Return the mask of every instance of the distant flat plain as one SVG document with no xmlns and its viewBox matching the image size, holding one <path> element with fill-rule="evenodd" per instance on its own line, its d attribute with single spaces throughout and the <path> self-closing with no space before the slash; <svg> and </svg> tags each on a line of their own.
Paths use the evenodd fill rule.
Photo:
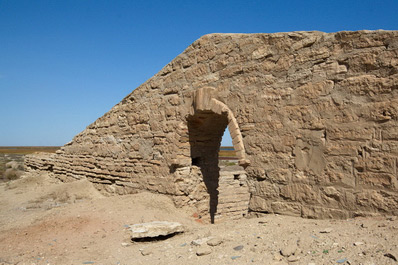
<svg viewBox="0 0 398 265">
<path fill-rule="evenodd" d="M 61 147 L 57 146 L 0 146 L 0 181 L 4 180 L 3 177 L 4 172 L 5 174 L 6 168 L 6 163 L 7 163 L 11 161 L 15 161 L 21 164 L 23 164 L 25 154 L 26 155 L 31 154 L 36 152 L 40 152 L 55 153 Z"/>
<path fill-rule="evenodd" d="M 0 146 L 0 154 L 19 154 L 24 155 L 39 152 L 55 153 L 59 148 L 60 150 L 60 146 Z"/>
</svg>

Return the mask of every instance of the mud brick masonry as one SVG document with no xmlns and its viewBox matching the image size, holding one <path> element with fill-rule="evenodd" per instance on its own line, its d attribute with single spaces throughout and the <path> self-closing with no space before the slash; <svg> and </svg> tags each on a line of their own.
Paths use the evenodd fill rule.
<svg viewBox="0 0 398 265">
<path fill-rule="evenodd" d="M 100 190 L 119 194 L 134 193 L 144 190 L 170 195 L 179 207 L 192 207 L 202 219 L 241 216 L 248 211 L 286 214 L 314 218 L 343 218 L 381 214 L 398 214 L 398 31 L 360 31 L 332 33 L 312 32 L 299 32 L 268 34 L 215 34 L 205 35 L 191 45 L 158 73 L 136 89 L 53 155 L 37 154 L 26 157 L 26 165 L 30 170 L 49 171 L 56 177 L 64 181 L 87 178 Z M 242 170 L 238 172 L 220 173 L 218 166 L 218 152 L 223 132 L 228 125 Z"/>
</svg>

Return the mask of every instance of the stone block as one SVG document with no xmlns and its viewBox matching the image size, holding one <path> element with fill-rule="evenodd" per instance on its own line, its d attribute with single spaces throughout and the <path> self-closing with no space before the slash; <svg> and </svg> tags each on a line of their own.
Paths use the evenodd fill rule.
<svg viewBox="0 0 398 265">
<path fill-rule="evenodd" d="M 283 214 L 293 216 L 301 216 L 301 210 L 302 206 L 298 203 L 286 202 L 279 201 L 277 202 L 271 202 L 271 208 L 274 213 Z"/>
<path fill-rule="evenodd" d="M 358 152 L 363 148 L 361 147 L 362 143 L 361 142 L 353 141 L 348 141 L 344 140 L 340 141 L 331 140 L 326 143 L 325 149 L 325 153 L 326 153 L 331 156 L 339 156 L 354 157 L 358 156 Z"/>
<path fill-rule="evenodd" d="M 267 179 L 273 182 L 280 184 L 287 184 L 291 182 L 292 180 L 292 172 L 288 169 L 278 168 L 274 168 L 276 169 L 267 170 L 266 173 Z"/>
<path fill-rule="evenodd" d="M 255 182 L 254 185 L 252 192 L 253 195 L 259 196 L 265 199 L 270 200 L 274 200 L 278 198 L 280 194 L 280 189 L 277 184 L 273 184 L 267 181 L 261 181 L 259 182 Z"/>
<path fill-rule="evenodd" d="M 280 195 L 284 198 L 288 199 L 292 201 L 301 202 L 312 204 L 320 204 L 321 202 L 320 196 L 318 188 L 311 186 L 307 184 L 300 184 L 296 183 L 298 184 L 289 184 L 280 188 Z"/>
<path fill-rule="evenodd" d="M 350 92 L 359 95 L 368 95 L 373 96 L 371 95 L 390 93 L 392 88 L 392 81 L 386 78 L 380 78 L 373 75 L 364 74 L 359 76 L 350 77 L 342 81 L 339 85 L 345 88 L 348 88 Z"/>
<path fill-rule="evenodd" d="M 364 212 L 373 212 L 380 211 L 386 213 L 392 213 L 396 214 L 396 208 L 398 204 L 397 193 L 393 192 L 377 190 L 369 190 L 365 189 L 356 194 L 356 204 L 359 209 Z"/>
<path fill-rule="evenodd" d="M 336 209 L 324 207 L 319 207 L 313 206 L 303 205 L 302 210 L 302 217 L 306 218 L 317 219 L 347 219 L 350 217 L 350 213 L 347 211 L 339 209 Z"/>
<path fill-rule="evenodd" d="M 396 157 L 385 156 L 385 154 L 381 153 L 374 153 L 371 157 L 364 159 L 364 162 L 366 166 L 366 170 L 369 171 L 379 173 L 386 173 L 395 174 L 396 172 Z"/>
<path fill-rule="evenodd" d="M 193 80 L 198 77 L 204 75 L 208 73 L 208 69 L 206 65 L 204 64 L 198 64 L 191 67 L 185 71 L 185 76 L 187 80 Z"/>
<path fill-rule="evenodd" d="M 295 166 L 300 170 L 306 171 L 310 170 L 318 175 L 322 173 L 326 166 L 326 161 L 324 155 L 324 150 L 323 146 L 316 145 L 310 144 L 301 140 L 298 140 L 294 150 L 295 160 Z"/>
<path fill-rule="evenodd" d="M 359 184 L 364 186 L 371 187 L 385 188 L 397 190 L 398 188 L 398 184 L 397 177 L 391 174 L 385 173 L 378 173 L 366 172 L 364 173 L 358 173 Z"/>
<path fill-rule="evenodd" d="M 265 199 L 259 196 L 252 196 L 249 203 L 249 208 L 251 211 L 260 212 L 265 212 L 272 213 L 273 211 L 271 207 L 271 201 Z"/>
<path fill-rule="evenodd" d="M 266 47 L 261 47 L 255 50 L 252 54 L 252 59 L 256 59 L 254 60 L 265 58 L 269 56 L 272 56 L 273 53 L 271 48 L 268 46 L 264 46 Z"/>
<path fill-rule="evenodd" d="M 364 123 L 353 123 L 348 125 L 328 127 L 326 130 L 327 135 L 328 139 L 335 140 L 341 140 L 348 141 L 346 140 L 355 141 L 362 141 L 371 140 L 374 132 L 374 129 L 368 126 Z"/>
<path fill-rule="evenodd" d="M 388 141 L 398 141 L 398 131 L 396 131 L 396 128 L 392 128 L 389 130 L 383 130 L 382 133 L 382 139 Z"/>
<path fill-rule="evenodd" d="M 158 221 L 147 223 L 143 223 L 131 225 L 127 228 L 131 233 L 132 240 L 135 240 L 145 238 L 153 238 L 175 234 L 184 232 L 184 228 L 182 224 L 176 222 Z"/>
<path fill-rule="evenodd" d="M 308 83 L 301 86 L 297 88 L 295 95 L 301 98 L 315 99 L 321 96 L 325 96 L 330 94 L 334 87 L 334 82 L 330 80 L 326 80 L 324 81 L 313 83 Z"/>
<path fill-rule="evenodd" d="M 220 71 L 220 77 L 223 78 L 227 78 L 235 76 L 243 73 L 243 71 L 242 66 L 237 65 L 237 66 L 228 67 Z"/>
</svg>

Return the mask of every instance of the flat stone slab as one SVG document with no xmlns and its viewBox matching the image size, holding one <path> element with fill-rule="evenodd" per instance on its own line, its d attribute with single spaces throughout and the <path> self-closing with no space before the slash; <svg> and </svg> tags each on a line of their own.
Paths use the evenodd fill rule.
<svg viewBox="0 0 398 265">
<path fill-rule="evenodd" d="M 131 235 L 132 239 L 155 238 L 161 236 L 165 236 L 172 235 L 172 234 L 184 232 L 184 228 L 183 225 L 177 222 L 159 221 L 155 221 L 153 222 L 143 223 L 131 225 L 128 229 L 131 233 Z"/>
</svg>

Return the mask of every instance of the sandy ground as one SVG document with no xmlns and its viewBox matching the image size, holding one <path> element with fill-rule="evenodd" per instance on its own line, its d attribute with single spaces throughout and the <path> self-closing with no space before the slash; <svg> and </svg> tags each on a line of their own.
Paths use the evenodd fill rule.
<svg viewBox="0 0 398 265">
<path fill-rule="evenodd" d="M 346 220 L 311 220 L 294 217 L 274 215 L 266 215 L 256 218 L 242 219 L 216 224 L 203 224 L 195 222 L 193 217 L 182 209 L 176 209 L 169 198 L 162 195 L 143 193 L 133 195 L 105 197 L 93 188 L 89 182 L 83 180 L 71 183 L 60 183 L 44 175 L 28 175 L 22 179 L 7 183 L 0 184 L 0 264 L 172 264 L 337 264 L 398 264 L 398 220 L 394 217 L 359 218 Z M 157 220 L 162 221 L 177 221 L 185 225 L 185 232 L 163 240 L 148 242 L 131 242 L 126 225 Z"/>
</svg>

